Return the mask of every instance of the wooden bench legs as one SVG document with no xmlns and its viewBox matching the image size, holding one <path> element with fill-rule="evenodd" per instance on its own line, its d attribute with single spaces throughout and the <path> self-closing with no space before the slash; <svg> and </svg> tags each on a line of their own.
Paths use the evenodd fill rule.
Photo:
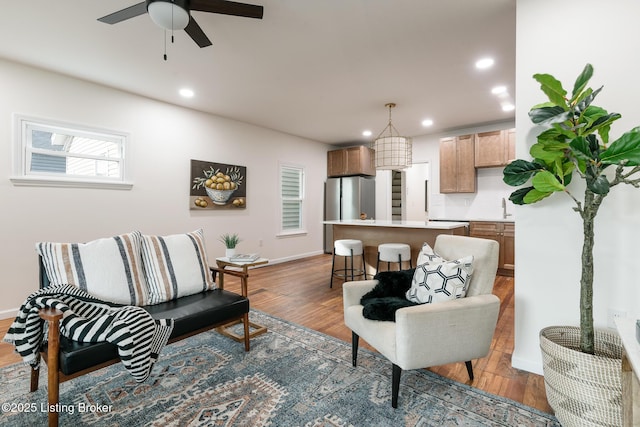
<svg viewBox="0 0 640 427">
<path fill-rule="evenodd" d="M 40 317 L 48 322 L 48 348 L 47 353 L 48 379 L 48 425 L 51 427 L 58 427 L 59 414 L 56 410 L 59 402 L 59 369 L 58 362 L 60 341 L 59 326 L 60 319 L 64 316 L 61 311 L 53 309 L 42 309 L 39 313 Z M 31 371 L 30 392 L 38 390 L 40 370 L 32 368 Z"/>
</svg>

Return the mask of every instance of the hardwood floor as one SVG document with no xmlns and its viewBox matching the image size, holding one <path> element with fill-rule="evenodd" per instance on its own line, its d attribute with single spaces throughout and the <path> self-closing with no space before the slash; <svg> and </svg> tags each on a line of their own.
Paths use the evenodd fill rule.
<svg viewBox="0 0 640 427">
<path fill-rule="evenodd" d="M 343 323 L 342 289 L 340 280 L 334 280 L 334 288 L 329 288 L 331 265 L 331 255 L 319 255 L 310 258 L 262 267 L 250 270 L 249 287 L 249 298 L 253 308 L 335 337 L 350 343 L 352 332 Z M 493 291 L 501 299 L 501 310 L 490 353 L 487 357 L 474 361 L 475 381 L 470 381 L 463 363 L 452 364 L 429 368 L 430 370 L 453 380 L 471 385 L 487 392 L 505 397 L 546 412 L 552 413 L 546 399 L 543 378 L 537 375 L 511 368 L 511 356 L 514 344 L 514 306 L 513 277 L 498 276 Z M 0 367 L 19 362 L 20 358 L 13 352 L 13 346 L 0 342 Z M 239 293 L 240 285 L 236 278 L 225 275 L 225 288 Z M 3 337 L 13 319 L 0 320 L 0 337 Z M 362 339 L 361 346 L 371 349 Z"/>
</svg>

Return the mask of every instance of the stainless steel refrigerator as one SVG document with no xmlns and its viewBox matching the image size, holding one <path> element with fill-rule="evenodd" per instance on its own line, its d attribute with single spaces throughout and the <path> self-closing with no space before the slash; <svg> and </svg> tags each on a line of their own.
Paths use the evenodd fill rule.
<svg viewBox="0 0 640 427">
<path fill-rule="evenodd" d="M 366 214 L 368 218 L 375 218 L 375 178 L 357 177 L 343 177 L 341 178 L 328 178 L 325 184 L 325 220 L 349 220 L 360 219 L 361 214 Z M 333 249 L 333 230 L 332 225 L 325 225 L 325 253 L 332 253 Z"/>
</svg>

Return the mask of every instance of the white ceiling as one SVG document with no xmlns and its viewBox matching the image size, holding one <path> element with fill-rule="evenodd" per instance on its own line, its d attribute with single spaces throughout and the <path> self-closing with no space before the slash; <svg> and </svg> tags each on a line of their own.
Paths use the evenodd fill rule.
<svg viewBox="0 0 640 427">
<path fill-rule="evenodd" d="M 387 125 L 388 113 L 384 103 L 396 102 L 392 121 L 402 135 L 413 136 L 514 119 L 514 112 L 503 113 L 498 98 L 489 91 L 494 85 L 506 85 L 513 101 L 515 86 L 515 0 L 246 0 L 264 6 L 264 19 L 259 20 L 194 11 L 192 15 L 214 44 L 201 50 L 183 31 L 175 32 L 175 44 L 167 43 L 168 61 L 163 61 L 164 33 L 146 14 L 111 26 L 96 19 L 139 2 L 135 0 L 27 0 L 5 2 L 0 15 L 0 57 L 22 62 L 141 95 L 303 137 L 332 144 L 368 141 L 360 134 L 365 128 L 373 131 L 373 138 Z M 495 58 L 494 68 L 480 72 L 473 67 L 476 60 L 486 55 Z M 186 101 L 176 93 L 182 86 L 190 86 L 197 95 Z M 426 118 L 434 119 L 432 128 L 422 128 L 421 121 Z"/>
</svg>

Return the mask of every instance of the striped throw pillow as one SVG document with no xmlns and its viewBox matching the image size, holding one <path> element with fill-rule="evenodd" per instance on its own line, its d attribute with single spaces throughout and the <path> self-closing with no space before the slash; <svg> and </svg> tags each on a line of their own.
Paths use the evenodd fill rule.
<svg viewBox="0 0 640 427">
<path fill-rule="evenodd" d="M 149 304 L 149 293 L 145 278 L 140 254 L 142 236 L 140 232 L 134 232 L 108 238 L 104 238 L 85 243 L 63 243 L 41 242 L 36 244 L 36 250 L 42 258 L 46 273 L 52 285 L 71 284 L 102 300 L 120 304 L 141 306 Z"/>
<path fill-rule="evenodd" d="M 203 230 L 200 229 L 190 233 L 162 236 L 142 235 L 142 258 L 146 280 L 149 288 L 150 298 L 150 303 L 155 304 L 216 288 L 209 270 L 204 239 Z"/>
</svg>

